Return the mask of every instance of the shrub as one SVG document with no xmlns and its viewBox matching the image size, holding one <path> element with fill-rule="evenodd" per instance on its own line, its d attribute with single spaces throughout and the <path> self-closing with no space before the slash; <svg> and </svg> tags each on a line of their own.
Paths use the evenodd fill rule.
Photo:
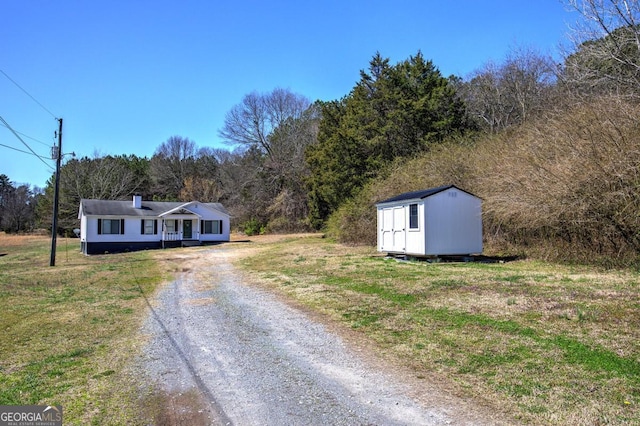
<svg viewBox="0 0 640 426">
<path fill-rule="evenodd" d="M 240 226 L 241 230 L 248 236 L 264 234 L 266 229 L 265 225 L 261 223 L 258 219 L 252 218 Z"/>
<path fill-rule="evenodd" d="M 484 200 L 485 225 L 489 232 L 500 233 L 509 240 L 556 247 L 559 255 L 570 259 L 583 260 L 589 256 L 604 256 L 621 260 L 635 258 L 640 246 L 639 234 L 640 228 L 640 140 L 640 107 L 609 98 L 589 104 L 583 104 L 566 111 L 551 114 L 543 121 L 522 127 L 510 134 L 504 134 L 485 145 L 480 154 L 483 173 L 478 173 L 478 187 Z"/>
</svg>

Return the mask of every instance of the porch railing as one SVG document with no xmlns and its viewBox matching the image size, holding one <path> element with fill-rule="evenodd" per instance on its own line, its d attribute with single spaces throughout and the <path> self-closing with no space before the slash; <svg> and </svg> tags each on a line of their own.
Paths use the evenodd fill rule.
<svg viewBox="0 0 640 426">
<path fill-rule="evenodd" d="M 191 240 L 198 240 L 200 237 L 199 232 L 194 232 L 192 233 L 191 238 L 184 238 L 182 232 L 163 232 L 162 235 L 162 239 L 165 241 L 180 241 L 184 239 Z"/>
<path fill-rule="evenodd" d="M 162 237 L 163 240 L 166 241 L 177 241 L 181 240 L 181 237 L 179 232 L 163 232 Z"/>
</svg>

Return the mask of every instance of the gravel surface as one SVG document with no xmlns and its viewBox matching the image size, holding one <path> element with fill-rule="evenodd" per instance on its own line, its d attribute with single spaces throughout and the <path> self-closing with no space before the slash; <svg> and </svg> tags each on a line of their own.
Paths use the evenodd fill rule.
<svg viewBox="0 0 640 426">
<path fill-rule="evenodd" d="M 232 265 L 234 247 L 217 246 L 209 249 L 187 250 L 171 261 L 180 262 L 184 270 L 173 283 L 165 287 L 151 304 L 151 313 L 143 331 L 151 337 L 142 361 L 147 375 L 170 396 L 196 390 L 205 402 L 200 409 L 209 424 L 262 425 L 428 425 L 486 423 L 459 415 L 454 407 L 426 407 L 408 396 L 412 393 L 395 375 L 373 366 L 358 351 L 351 349 L 343 339 L 303 313 L 285 304 L 269 293 L 243 283 L 242 276 Z"/>
</svg>

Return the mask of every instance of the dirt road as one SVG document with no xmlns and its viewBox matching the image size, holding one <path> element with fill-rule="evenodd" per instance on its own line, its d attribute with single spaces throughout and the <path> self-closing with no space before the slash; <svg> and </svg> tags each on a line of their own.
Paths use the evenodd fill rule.
<svg viewBox="0 0 640 426">
<path fill-rule="evenodd" d="M 171 254 L 183 271 L 174 282 L 164 288 L 150 306 L 152 310 L 144 330 L 151 338 L 142 365 L 154 383 L 167 394 L 164 424 L 300 425 L 405 425 L 494 424 L 454 398 L 442 395 L 423 381 L 419 389 L 401 380 L 378 360 L 372 364 L 373 355 L 353 348 L 327 327 L 281 301 L 272 294 L 245 283 L 247 278 L 233 267 L 232 261 L 243 248 L 238 243 L 209 248 L 189 249 Z M 421 393 L 425 398 L 414 398 Z"/>
</svg>

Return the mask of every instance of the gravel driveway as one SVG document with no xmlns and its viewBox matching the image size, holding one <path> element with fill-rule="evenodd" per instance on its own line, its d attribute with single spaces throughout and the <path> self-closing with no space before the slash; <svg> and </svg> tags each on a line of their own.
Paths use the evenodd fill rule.
<svg viewBox="0 0 640 426">
<path fill-rule="evenodd" d="M 467 407 L 459 408 L 454 400 L 443 398 L 447 405 L 427 407 L 407 395 L 415 395 L 416 391 L 377 363 L 374 367 L 370 362 L 371 357 L 349 347 L 343 339 L 302 312 L 285 304 L 272 294 L 243 283 L 243 274 L 235 270 L 231 262 L 239 245 L 232 244 L 208 248 L 189 249 L 171 254 L 183 269 L 174 282 L 166 286 L 150 304 L 151 312 L 144 331 L 150 338 L 142 361 L 146 372 L 153 382 L 180 405 L 177 395 L 199 394 L 197 423 L 209 424 L 260 425 L 405 425 L 494 424 L 481 418 Z M 426 384 L 419 391 L 426 393 L 436 392 Z"/>
</svg>

